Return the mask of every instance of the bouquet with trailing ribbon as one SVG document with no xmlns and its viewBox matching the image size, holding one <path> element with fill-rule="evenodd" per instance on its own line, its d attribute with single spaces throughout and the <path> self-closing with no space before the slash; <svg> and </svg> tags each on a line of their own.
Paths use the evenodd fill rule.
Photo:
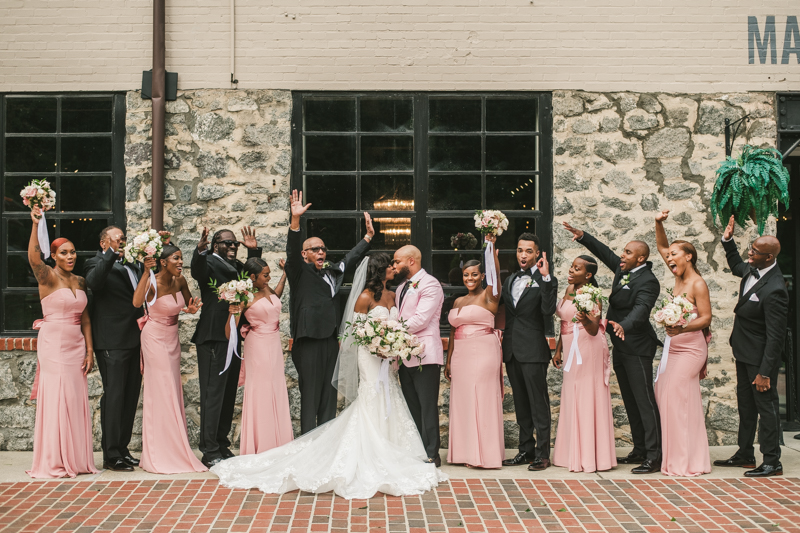
<svg viewBox="0 0 800 533">
<path fill-rule="evenodd" d="M 220 300 L 224 301 L 230 304 L 241 304 L 244 309 L 255 297 L 253 282 L 245 272 L 239 274 L 238 279 L 234 280 L 218 285 L 217 281 L 213 279 L 210 280 L 209 285 L 215 292 Z M 230 316 L 230 334 L 227 351 L 225 365 L 220 375 L 227 370 L 232 360 L 234 354 L 241 359 L 237 349 L 238 341 L 238 336 L 235 316 Z"/>
<path fill-rule="evenodd" d="M 578 313 L 583 312 L 591 316 L 599 316 L 601 312 L 601 305 L 609 299 L 602 294 L 602 290 L 598 287 L 588 285 L 584 285 L 573 294 L 573 303 Z M 573 324 L 578 322 L 577 315 L 572 318 Z"/>
<path fill-rule="evenodd" d="M 169 235 L 162 236 L 155 228 L 141 232 L 131 240 L 129 240 L 124 249 L 124 262 L 128 263 L 143 262 L 145 258 L 150 257 L 158 258 L 161 254 L 163 250 L 163 245 L 167 243 L 169 239 Z"/>
<path fill-rule="evenodd" d="M 483 235 L 489 235 L 498 236 L 508 229 L 509 222 L 507 218 L 501 211 L 495 210 L 477 210 L 474 216 L 475 223 L 475 227 L 480 230 Z M 494 247 L 493 243 L 485 240 L 484 244 L 486 280 L 487 285 L 492 285 L 494 297 L 499 294 L 499 283 L 498 274 L 495 270 L 494 265 Z"/>
<path fill-rule="evenodd" d="M 673 295 L 672 289 L 667 289 L 667 296 L 659 300 L 656 304 L 653 311 L 653 318 L 657 325 L 661 327 L 680 327 L 684 328 L 698 316 L 694 311 L 694 306 L 688 299 L 686 293 L 677 297 Z M 666 370 L 671 340 L 670 336 L 666 335 L 664 341 L 661 359 L 659 364 L 657 373 L 654 381 L 657 381 L 660 375 Z"/>
<path fill-rule="evenodd" d="M 56 203 L 56 193 L 52 189 L 48 181 L 43 179 L 40 180 L 34 179 L 20 192 L 24 205 L 30 208 L 39 207 L 41 211 L 41 217 L 37 233 L 37 238 L 45 259 L 50 258 L 50 246 L 45 217 L 45 211 L 53 209 Z"/>
</svg>

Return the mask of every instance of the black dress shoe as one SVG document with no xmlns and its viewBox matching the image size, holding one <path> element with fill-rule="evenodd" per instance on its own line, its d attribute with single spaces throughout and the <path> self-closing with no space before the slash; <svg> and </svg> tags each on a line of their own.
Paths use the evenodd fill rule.
<svg viewBox="0 0 800 533">
<path fill-rule="evenodd" d="M 774 476 L 783 475 L 782 463 L 778 463 L 777 465 L 771 465 L 763 464 L 753 470 L 745 472 L 745 477 L 767 477 Z"/>
<path fill-rule="evenodd" d="M 428 458 L 427 462 L 429 463 L 433 463 L 437 468 L 440 467 L 441 467 L 441 458 L 438 456 L 432 458 Z"/>
<path fill-rule="evenodd" d="M 130 455 L 127 455 L 121 458 L 126 463 L 132 467 L 136 467 L 140 465 L 140 461 L 134 458 Z"/>
<path fill-rule="evenodd" d="M 800 433 L 795 435 L 794 436 L 793 438 L 797 440 L 800 440 Z"/>
<path fill-rule="evenodd" d="M 502 461 L 502 466 L 517 466 L 525 464 L 532 464 L 533 459 L 528 456 L 525 452 L 520 452 L 512 459 L 507 459 Z"/>
<path fill-rule="evenodd" d="M 216 458 L 209 459 L 205 458 L 201 459 L 202 464 L 205 466 L 210 469 L 211 468 L 216 465 L 220 463 L 224 460 L 222 457 L 214 457 Z"/>
<path fill-rule="evenodd" d="M 755 458 L 741 458 L 735 455 L 730 458 L 726 460 L 715 460 L 713 463 L 714 466 L 727 467 L 756 468 L 756 463 Z"/>
<path fill-rule="evenodd" d="M 134 468 L 122 459 L 114 459 L 108 460 L 103 462 L 103 468 L 113 471 L 122 472 L 133 472 Z"/>
<path fill-rule="evenodd" d="M 547 458 L 536 458 L 528 467 L 528 471 L 542 471 L 551 466 L 550 460 Z"/>
<path fill-rule="evenodd" d="M 228 459 L 236 456 L 231 451 L 231 450 L 227 448 L 221 448 L 221 450 L 220 451 L 223 459 Z"/>
<path fill-rule="evenodd" d="M 638 465 L 644 462 L 646 459 L 645 457 L 631 452 L 628 456 L 624 457 L 617 457 L 617 464 L 636 464 Z"/>
<path fill-rule="evenodd" d="M 631 472 L 635 474 L 646 474 L 659 472 L 661 468 L 661 463 L 658 461 L 645 460 L 641 465 L 632 469 Z"/>
</svg>

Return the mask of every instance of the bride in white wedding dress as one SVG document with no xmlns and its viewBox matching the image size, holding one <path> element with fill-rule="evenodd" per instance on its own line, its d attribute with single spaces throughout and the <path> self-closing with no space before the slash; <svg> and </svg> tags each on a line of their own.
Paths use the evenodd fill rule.
<svg viewBox="0 0 800 533">
<path fill-rule="evenodd" d="M 342 343 L 334 383 L 350 404 L 334 419 L 291 442 L 260 454 L 234 457 L 219 463 L 211 469 L 225 486 L 231 488 L 256 488 L 266 493 L 283 493 L 299 489 L 306 492 L 319 493 L 331 491 L 346 499 L 367 499 L 380 492 L 395 496 L 421 494 L 436 487 L 438 483 L 447 480 L 447 476 L 429 462 L 422 442 L 401 391 L 396 368 L 385 360 L 372 355 L 366 348 L 355 346 L 348 336 Z M 340 331 L 344 332 L 347 322 L 365 315 L 354 310 L 367 311 L 365 316 L 397 319 L 398 314 L 394 302 L 394 294 L 384 288 L 387 278 L 392 279 L 391 259 L 387 254 L 377 253 L 365 259 L 356 272 L 351 295 L 347 303 Z"/>
</svg>

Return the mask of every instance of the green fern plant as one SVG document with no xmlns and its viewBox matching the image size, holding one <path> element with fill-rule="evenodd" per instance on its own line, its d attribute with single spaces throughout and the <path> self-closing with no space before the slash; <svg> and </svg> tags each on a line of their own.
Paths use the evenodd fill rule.
<svg viewBox="0 0 800 533">
<path fill-rule="evenodd" d="M 759 148 L 746 144 L 738 158 L 729 157 L 721 163 L 716 173 L 716 181 L 711 198 L 711 211 L 714 223 L 719 219 L 723 226 L 732 214 L 738 224 L 744 228 L 748 218 L 753 214 L 760 236 L 764 232 L 766 221 L 770 215 L 779 216 L 778 202 L 783 203 L 785 207 L 789 208 L 789 173 L 782 163 L 781 155 L 775 148 Z"/>
</svg>

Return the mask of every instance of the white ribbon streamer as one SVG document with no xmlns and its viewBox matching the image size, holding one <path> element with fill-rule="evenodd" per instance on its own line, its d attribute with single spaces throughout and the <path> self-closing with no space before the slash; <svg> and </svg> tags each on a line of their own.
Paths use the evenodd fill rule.
<svg viewBox="0 0 800 533">
<path fill-rule="evenodd" d="M 47 229 L 47 225 L 45 217 L 45 211 L 41 209 L 41 218 L 38 225 L 37 231 L 37 235 L 40 248 L 43 253 L 45 260 L 51 256 L 50 250 L 50 246 L 49 237 Z"/>
<path fill-rule="evenodd" d="M 564 372 L 569 372 L 571 368 L 572 364 L 574 358 L 576 358 L 576 364 L 581 366 L 582 362 L 582 357 L 579 349 L 578 342 L 579 328 L 577 323 L 573 323 L 573 336 L 569 354 L 566 363 L 564 367 Z"/>
<path fill-rule="evenodd" d="M 238 336 L 235 317 L 231 314 L 230 321 L 230 335 L 228 344 L 224 369 L 220 373 L 221 376 L 229 367 L 234 353 L 235 355 L 241 359 L 241 357 L 238 353 L 237 347 L 238 341 Z"/>
<path fill-rule="evenodd" d="M 135 291 L 138 283 L 134 274 L 132 268 L 127 265 L 123 265 L 123 266 L 127 272 L 130 280 Z M 152 284 L 152 279 L 151 282 Z"/>
<path fill-rule="evenodd" d="M 147 302 L 148 306 L 153 306 L 158 298 L 157 291 L 157 283 L 154 272 L 151 268 L 149 271 L 150 275 L 150 283 L 153 289 L 154 293 L 153 299 Z"/>
<path fill-rule="evenodd" d="M 654 383 L 658 381 L 658 377 L 665 372 L 668 360 L 668 357 L 671 339 L 670 335 L 666 335 L 664 341 L 662 354 L 657 373 L 655 378 Z"/>
<path fill-rule="evenodd" d="M 485 250 L 485 258 L 486 280 L 487 284 L 493 287 L 493 295 L 496 296 L 499 294 L 497 273 L 495 269 L 494 250 L 493 242 L 487 242 Z"/>
<path fill-rule="evenodd" d="M 389 387 L 389 371 L 390 359 L 383 359 L 379 371 L 378 378 L 375 385 L 376 391 L 380 393 L 380 385 L 383 384 L 386 407 L 386 414 L 385 418 L 388 418 L 391 412 L 391 405 Z"/>
</svg>

